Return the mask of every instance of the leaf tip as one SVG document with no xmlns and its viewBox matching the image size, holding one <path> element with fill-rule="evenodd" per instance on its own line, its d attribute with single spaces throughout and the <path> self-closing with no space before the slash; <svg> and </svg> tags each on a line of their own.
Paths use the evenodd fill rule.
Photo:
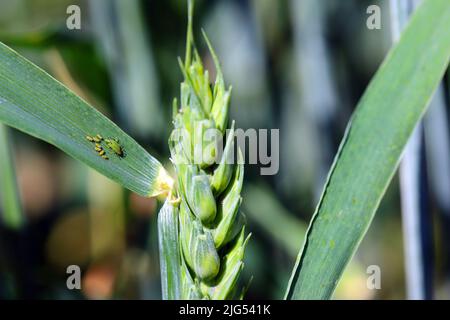
<svg viewBox="0 0 450 320">
<path fill-rule="evenodd" d="M 162 166 L 161 166 L 158 173 L 154 186 L 150 191 L 148 195 L 149 197 L 160 196 L 167 197 L 171 198 L 173 189 L 174 187 L 174 180 Z"/>
</svg>

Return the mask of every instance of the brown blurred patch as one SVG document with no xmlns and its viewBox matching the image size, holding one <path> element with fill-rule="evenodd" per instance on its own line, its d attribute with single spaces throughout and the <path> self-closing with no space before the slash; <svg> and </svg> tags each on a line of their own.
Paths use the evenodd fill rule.
<svg viewBox="0 0 450 320">
<path fill-rule="evenodd" d="M 61 217 L 56 223 L 49 236 L 46 245 L 46 251 L 49 262 L 53 266 L 60 272 L 65 273 L 67 266 L 74 264 L 80 266 L 85 265 L 88 263 L 90 256 L 90 244 L 89 217 L 86 210 L 78 210 L 76 211 L 63 213 Z"/>
<path fill-rule="evenodd" d="M 82 288 L 83 292 L 88 299 L 108 299 L 112 297 L 113 293 L 115 280 L 117 272 L 117 267 L 115 261 L 105 261 L 94 264 L 88 268 L 83 279 L 82 284 Z"/>
<path fill-rule="evenodd" d="M 57 166 L 52 162 L 50 158 L 42 153 L 34 149 L 21 149 L 17 155 L 17 180 L 24 208 L 27 215 L 32 218 L 38 217 L 47 212 L 57 197 L 57 181 L 55 177 L 57 170 Z"/>
<path fill-rule="evenodd" d="M 140 217 L 149 217 L 153 215 L 155 213 L 157 202 L 155 198 L 149 198 L 140 196 L 134 193 L 130 193 L 129 199 L 131 212 Z"/>
</svg>

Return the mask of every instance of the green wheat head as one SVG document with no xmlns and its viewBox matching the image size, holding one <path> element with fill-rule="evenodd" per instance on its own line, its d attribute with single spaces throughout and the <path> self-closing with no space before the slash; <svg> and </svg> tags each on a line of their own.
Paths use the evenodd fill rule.
<svg viewBox="0 0 450 320">
<path fill-rule="evenodd" d="M 242 293 L 237 289 L 237 282 L 243 266 L 244 249 L 248 240 L 244 230 L 245 219 L 239 208 L 242 200 L 240 193 L 242 188 L 244 171 L 242 156 L 239 150 L 237 165 L 234 160 L 234 123 L 228 131 L 228 116 L 231 88 L 226 88 L 218 60 L 205 34 L 203 33 L 214 60 L 217 75 L 214 86 L 210 85 L 209 72 L 205 70 L 194 43 L 192 32 L 193 1 L 189 1 L 189 16 L 185 62 L 180 64 L 184 77 L 181 87 L 180 105 L 174 99 L 173 118 L 174 129 L 169 140 L 172 159 L 177 173 L 177 190 L 178 204 L 181 276 L 180 283 L 181 299 L 217 299 L 240 298 Z M 204 134 L 211 129 L 218 134 L 211 138 Z M 224 144 L 223 152 L 219 152 L 218 146 Z"/>
</svg>

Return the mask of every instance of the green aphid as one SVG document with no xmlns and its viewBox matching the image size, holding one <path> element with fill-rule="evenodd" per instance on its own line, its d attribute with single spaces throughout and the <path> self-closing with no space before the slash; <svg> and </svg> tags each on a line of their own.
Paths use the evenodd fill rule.
<svg viewBox="0 0 450 320">
<path fill-rule="evenodd" d="M 112 139 L 105 139 L 105 142 L 108 148 L 112 150 L 115 154 L 122 158 L 125 157 L 125 153 L 123 148 L 120 144 L 119 140 L 116 138 Z"/>
<path fill-rule="evenodd" d="M 108 160 L 109 158 L 105 155 L 101 155 L 101 156 L 103 159 Z"/>
<path fill-rule="evenodd" d="M 99 151 L 99 155 L 102 156 L 106 153 L 105 152 L 103 149 Z"/>
<path fill-rule="evenodd" d="M 86 138 L 88 141 L 93 142 L 94 142 L 94 138 L 88 135 L 87 134 Z"/>
<path fill-rule="evenodd" d="M 101 140 L 99 141 L 103 140 L 103 137 L 101 135 L 98 134 L 96 135 L 97 139 Z"/>
</svg>

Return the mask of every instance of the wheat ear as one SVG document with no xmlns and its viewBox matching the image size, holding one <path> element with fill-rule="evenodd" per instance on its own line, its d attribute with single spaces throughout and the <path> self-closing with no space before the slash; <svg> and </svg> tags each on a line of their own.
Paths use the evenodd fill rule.
<svg viewBox="0 0 450 320">
<path fill-rule="evenodd" d="M 179 221 L 178 233 L 180 273 L 180 299 L 219 299 L 240 298 L 242 293 L 238 288 L 238 279 L 243 267 L 244 249 L 250 236 L 245 236 L 245 217 L 239 210 L 242 199 L 240 195 L 243 182 L 244 169 L 241 152 L 234 158 L 234 121 L 229 131 L 228 111 L 230 102 L 231 88 L 226 88 L 219 62 L 208 38 L 203 34 L 214 61 L 216 72 L 215 85 L 210 84 L 209 72 L 204 67 L 195 46 L 192 31 L 193 1 L 188 1 L 189 14 L 185 62 L 179 61 L 185 79 L 181 84 L 180 104 L 175 98 L 173 106 L 173 121 L 174 129 L 169 140 L 170 149 L 177 176 L 176 194 L 172 200 L 172 207 L 176 204 Z M 208 130 L 217 134 L 211 138 L 205 136 Z M 222 153 L 220 145 L 224 145 Z"/>
</svg>

